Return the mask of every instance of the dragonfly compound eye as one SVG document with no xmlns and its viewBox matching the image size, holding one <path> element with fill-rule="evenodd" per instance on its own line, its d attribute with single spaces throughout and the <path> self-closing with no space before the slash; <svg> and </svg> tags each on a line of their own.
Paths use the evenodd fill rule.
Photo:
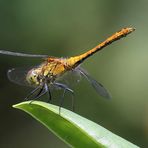
<svg viewBox="0 0 148 148">
<path fill-rule="evenodd" d="M 38 76 L 38 74 L 36 70 L 35 69 L 31 69 L 27 74 L 26 79 L 29 84 L 34 85 L 39 85 Z"/>
</svg>

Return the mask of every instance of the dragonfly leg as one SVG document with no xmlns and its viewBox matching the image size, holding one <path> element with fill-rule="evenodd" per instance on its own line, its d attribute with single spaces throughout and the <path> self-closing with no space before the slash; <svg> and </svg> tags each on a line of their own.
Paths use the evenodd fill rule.
<svg viewBox="0 0 148 148">
<path fill-rule="evenodd" d="M 66 90 L 64 89 L 62 96 L 60 100 L 59 110 L 59 114 L 60 114 L 62 105 L 64 101 L 64 98 Z"/>
<path fill-rule="evenodd" d="M 26 96 L 24 100 L 29 100 L 29 99 L 33 94 L 34 96 L 34 93 L 40 89 L 40 86 L 37 87 Z"/>
<path fill-rule="evenodd" d="M 48 92 L 48 98 L 50 103 L 51 97 L 51 93 L 49 88 L 47 84 L 45 82 L 45 84 L 41 86 L 41 85 L 37 87 L 32 91 L 31 91 L 27 97 L 26 96 L 25 100 L 30 100 L 31 98 L 32 101 L 30 103 L 34 102 L 33 101 L 38 99 L 42 96 Z M 36 95 L 35 93 L 39 90 L 39 91 Z"/>
<path fill-rule="evenodd" d="M 66 91 L 70 92 L 72 96 L 72 111 L 74 111 L 74 91 L 67 86 L 67 85 L 60 83 L 57 83 L 57 82 L 53 84 L 63 89 L 64 90 L 61 100 L 59 110 L 59 114 L 64 100 L 64 98 Z"/>
<path fill-rule="evenodd" d="M 72 93 L 72 105 L 71 103 L 72 107 L 72 111 L 75 111 L 74 100 L 74 93 Z"/>
<path fill-rule="evenodd" d="M 39 92 L 34 96 L 33 100 L 37 100 L 39 98 L 43 95 L 45 94 L 43 93 L 47 91 L 44 91 L 44 86 L 42 86 Z"/>
<path fill-rule="evenodd" d="M 46 84 L 44 84 L 41 88 L 37 95 L 35 95 L 35 96 L 31 102 L 30 103 L 30 104 L 34 101 L 38 99 L 43 96 L 43 95 L 47 93 L 48 90 L 46 88 Z"/>
<path fill-rule="evenodd" d="M 45 88 L 46 92 L 49 92 L 47 93 L 48 97 L 48 101 L 50 102 L 52 98 L 51 93 L 51 92 L 47 83 L 45 83 Z"/>
</svg>

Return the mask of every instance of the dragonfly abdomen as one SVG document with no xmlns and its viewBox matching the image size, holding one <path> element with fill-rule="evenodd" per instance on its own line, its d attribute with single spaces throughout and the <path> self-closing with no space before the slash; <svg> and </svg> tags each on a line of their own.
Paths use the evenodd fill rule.
<svg viewBox="0 0 148 148">
<path fill-rule="evenodd" d="M 124 37 L 129 34 L 135 30 L 134 28 L 124 28 L 114 34 L 108 38 L 103 42 L 98 45 L 90 50 L 86 52 L 85 53 L 78 56 L 68 58 L 67 60 L 67 64 L 72 67 L 75 67 L 82 63 L 84 60 L 91 56 L 95 53 L 99 51 L 108 45 L 112 43 L 117 40 L 122 39 L 120 38 Z"/>
</svg>

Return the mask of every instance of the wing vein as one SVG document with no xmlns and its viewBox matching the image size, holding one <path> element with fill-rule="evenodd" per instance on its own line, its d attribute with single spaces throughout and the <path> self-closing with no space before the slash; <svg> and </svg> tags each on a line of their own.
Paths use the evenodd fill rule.
<svg viewBox="0 0 148 148">
<path fill-rule="evenodd" d="M 2 54 L 14 56 L 28 57 L 44 58 L 48 57 L 48 55 L 32 54 L 28 54 L 24 53 L 14 52 L 4 50 L 0 50 L 0 54 Z"/>
</svg>

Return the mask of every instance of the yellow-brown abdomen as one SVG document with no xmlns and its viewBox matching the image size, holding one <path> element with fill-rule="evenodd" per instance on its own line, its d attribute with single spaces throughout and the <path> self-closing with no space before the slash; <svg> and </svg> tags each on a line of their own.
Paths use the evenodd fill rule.
<svg viewBox="0 0 148 148">
<path fill-rule="evenodd" d="M 120 38 L 124 37 L 135 30 L 134 28 L 124 28 L 122 29 L 118 32 L 117 32 L 108 38 L 103 42 L 98 45 L 92 49 L 83 54 L 81 54 L 81 55 L 68 58 L 66 62 L 67 62 L 67 66 L 68 65 L 71 67 L 75 67 L 82 63 L 83 61 L 98 51 L 99 51 L 108 45 L 115 41 L 120 39 Z"/>
</svg>

